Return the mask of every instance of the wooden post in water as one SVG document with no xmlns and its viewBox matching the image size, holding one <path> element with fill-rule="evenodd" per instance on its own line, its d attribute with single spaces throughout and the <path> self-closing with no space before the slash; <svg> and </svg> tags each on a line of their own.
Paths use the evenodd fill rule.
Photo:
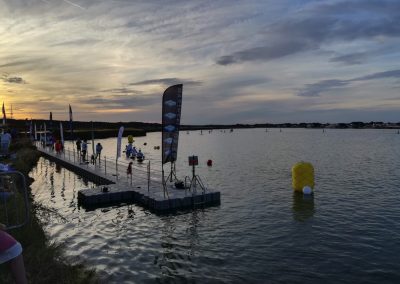
<svg viewBox="0 0 400 284">
<path fill-rule="evenodd" d="M 171 170 L 170 177 L 170 182 L 172 182 L 173 181 L 172 176 L 173 170 L 173 168 L 174 170 L 173 165 L 175 163 L 171 162 L 171 168 L 170 172 Z"/>
<path fill-rule="evenodd" d="M 130 179 L 130 184 L 132 187 L 133 181 L 133 175 L 134 174 L 130 173 L 130 177 L 131 181 Z"/>
<path fill-rule="evenodd" d="M 105 177 L 107 175 L 106 172 L 106 156 L 104 156 L 104 165 L 105 173 Z"/>
<path fill-rule="evenodd" d="M 118 181 L 118 158 L 116 158 L 116 178 Z"/>
<path fill-rule="evenodd" d="M 149 160 L 147 168 L 148 182 L 148 192 L 149 194 L 150 180 L 150 160 Z"/>
</svg>

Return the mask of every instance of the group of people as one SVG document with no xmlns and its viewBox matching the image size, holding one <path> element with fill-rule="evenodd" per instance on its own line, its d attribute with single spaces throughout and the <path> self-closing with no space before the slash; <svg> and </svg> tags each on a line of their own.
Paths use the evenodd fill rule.
<svg viewBox="0 0 400 284">
<path fill-rule="evenodd" d="M 57 154 L 61 154 L 64 149 L 64 146 L 62 141 L 58 139 L 57 139 L 51 134 L 49 135 L 47 135 L 40 138 L 43 147 L 50 146 L 52 150 L 55 150 Z"/>
<path fill-rule="evenodd" d="M 138 152 L 135 146 L 133 146 L 130 142 L 127 146 L 126 144 L 125 151 L 126 157 L 129 158 L 133 156 L 136 157 L 136 156 Z"/>
<path fill-rule="evenodd" d="M 78 138 L 76 142 L 76 145 L 78 153 L 80 154 L 83 162 L 85 162 L 87 161 L 88 145 L 87 141 L 85 138 L 83 141 Z M 102 143 L 97 143 L 96 147 L 95 148 L 95 155 L 94 153 L 91 157 L 91 162 L 94 164 L 97 160 L 98 159 L 100 164 L 101 158 L 101 153 L 103 149 L 103 146 L 100 144 Z"/>
<path fill-rule="evenodd" d="M 144 160 L 144 155 L 141 150 L 142 149 L 137 150 L 135 146 L 133 146 L 130 142 L 125 148 L 125 153 L 127 158 L 133 158 L 131 159 L 137 158 L 139 160 Z"/>
</svg>

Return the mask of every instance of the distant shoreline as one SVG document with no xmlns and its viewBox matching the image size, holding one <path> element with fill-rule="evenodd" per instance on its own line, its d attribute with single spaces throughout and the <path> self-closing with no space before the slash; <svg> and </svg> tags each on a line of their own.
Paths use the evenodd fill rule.
<svg viewBox="0 0 400 284">
<path fill-rule="evenodd" d="M 266 129 L 271 128 L 293 128 L 316 129 L 400 129 L 400 122 L 395 123 L 389 122 L 380 122 L 376 121 L 366 122 L 361 122 L 342 123 L 286 123 L 274 124 L 270 123 L 258 124 L 219 124 L 197 125 L 180 125 L 180 131 L 202 130 L 223 129 L 241 129 L 262 128 Z M 74 133 L 73 138 L 91 139 L 91 129 L 94 128 L 94 135 L 96 139 L 102 138 L 117 137 L 119 126 L 125 126 L 124 135 L 131 135 L 135 137 L 146 136 L 146 132 L 158 132 L 162 130 L 162 125 L 158 123 L 132 122 L 90 122 L 74 121 L 73 124 Z M 52 130 L 56 136 L 59 131 L 60 121 L 63 125 L 64 131 L 64 136 L 67 141 L 71 139 L 69 127 L 69 121 L 64 121 L 32 120 L 32 124 L 36 126 L 38 131 L 46 123 L 47 130 Z M 29 131 L 31 120 L 22 120 L 8 119 L 5 127 L 10 129 L 14 128 L 21 132 Z"/>
</svg>

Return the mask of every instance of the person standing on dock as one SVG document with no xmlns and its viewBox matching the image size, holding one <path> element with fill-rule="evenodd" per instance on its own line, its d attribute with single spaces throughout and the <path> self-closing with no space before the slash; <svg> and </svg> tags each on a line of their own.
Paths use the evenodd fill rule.
<svg viewBox="0 0 400 284">
<path fill-rule="evenodd" d="M 127 177 L 131 176 L 132 174 L 132 164 L 134 163 L 130 162 L 127 169 Z"/>
<path fill-rule="evenodd" d="M 96 161 L 98 157 L 99 161 L 100 164 L 101 158 L 101 152 L 103 148 L 101 144 L 102 143 L 97 143 L 96 148 L 96 154 L 95 159 Z"/>
<path fill-rule="evenodd" d="M 5 133 L 1 135 L 1 149 L 3 153 L 8 153 L 9 146 L 11 143 L 11 139 L 12 139 L 11 135 L 7 130 Z"/>
<path fill-rule="evenodd" d="M 88 141 L 84 140 L 81 145 L 82 160 L 85 162 L 86 160 L 87 146 L 87 142 Z"/>
<path fill-rule="evenodd" d="M 125 153 L 126 151 L 126 157 L 129 158 L 131 156 L 132 152 L 132 145 L 130 142 L 127 146 L 126 144 Z"/>
<path fill-rule="evenodd" d="M 57 155 L 60 155 L 63 149 L 62 150 L 62 145 L 60 141 L 58 139 L 55 144 L 55 150 Z"/>
<path fill-rule="evenodd" d="M 76 142 L 76 144 L 78 155 L 82 154 L 81 153 L 81 145 L 82 143 L 79 137 Z"/>
</svg>

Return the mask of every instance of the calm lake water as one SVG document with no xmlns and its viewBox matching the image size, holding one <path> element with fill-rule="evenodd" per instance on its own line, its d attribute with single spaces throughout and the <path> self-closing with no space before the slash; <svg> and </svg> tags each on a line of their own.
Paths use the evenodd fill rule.
<svg viewBox="0 0 400 284">
<path fill-rule="evenodd" d="M 80 189 L 95 186 L 71 172 L 42 158 L 30 174 L 35 180 L 32 186 L 35 201 L 47 207 L 41 216 L 51 240 L 65 244 L 66 254 L 95 268 L 107 283 L 324 283 L 400 283 L 400 137 L 395 130 L 327 130 L 283 129 L 281 133 L 276 129 L 248 129 L 222 132 L 218 130 L 201 135 L 199 131 L 181 132 L 177 167 L 179 176 L 191 175 L 186 156 L 198 154 L 200 164 L 197 170 L 208 186 L 221 192 L 221 206 L 185 213 L 158 217 L 138 206 L 121 206 L 87 212 L 77 206 L 77 193 Z M 315 195 L 311 198 L 294 195 L 291 186 L 291 166 L 301 160 L 312 162 L 315 168 L 316 182 Z M 160 133 L 152 133 L 134 140 L 149 158 L 160 161 L 160 151 L 152 148 L 160 144 Z M 105 154 L 110 157 L 115 155 L 116 139 L 102 139 Z M 209 158 L 214 162 L 212 168 L 205 165 Z"/>
</svg>

